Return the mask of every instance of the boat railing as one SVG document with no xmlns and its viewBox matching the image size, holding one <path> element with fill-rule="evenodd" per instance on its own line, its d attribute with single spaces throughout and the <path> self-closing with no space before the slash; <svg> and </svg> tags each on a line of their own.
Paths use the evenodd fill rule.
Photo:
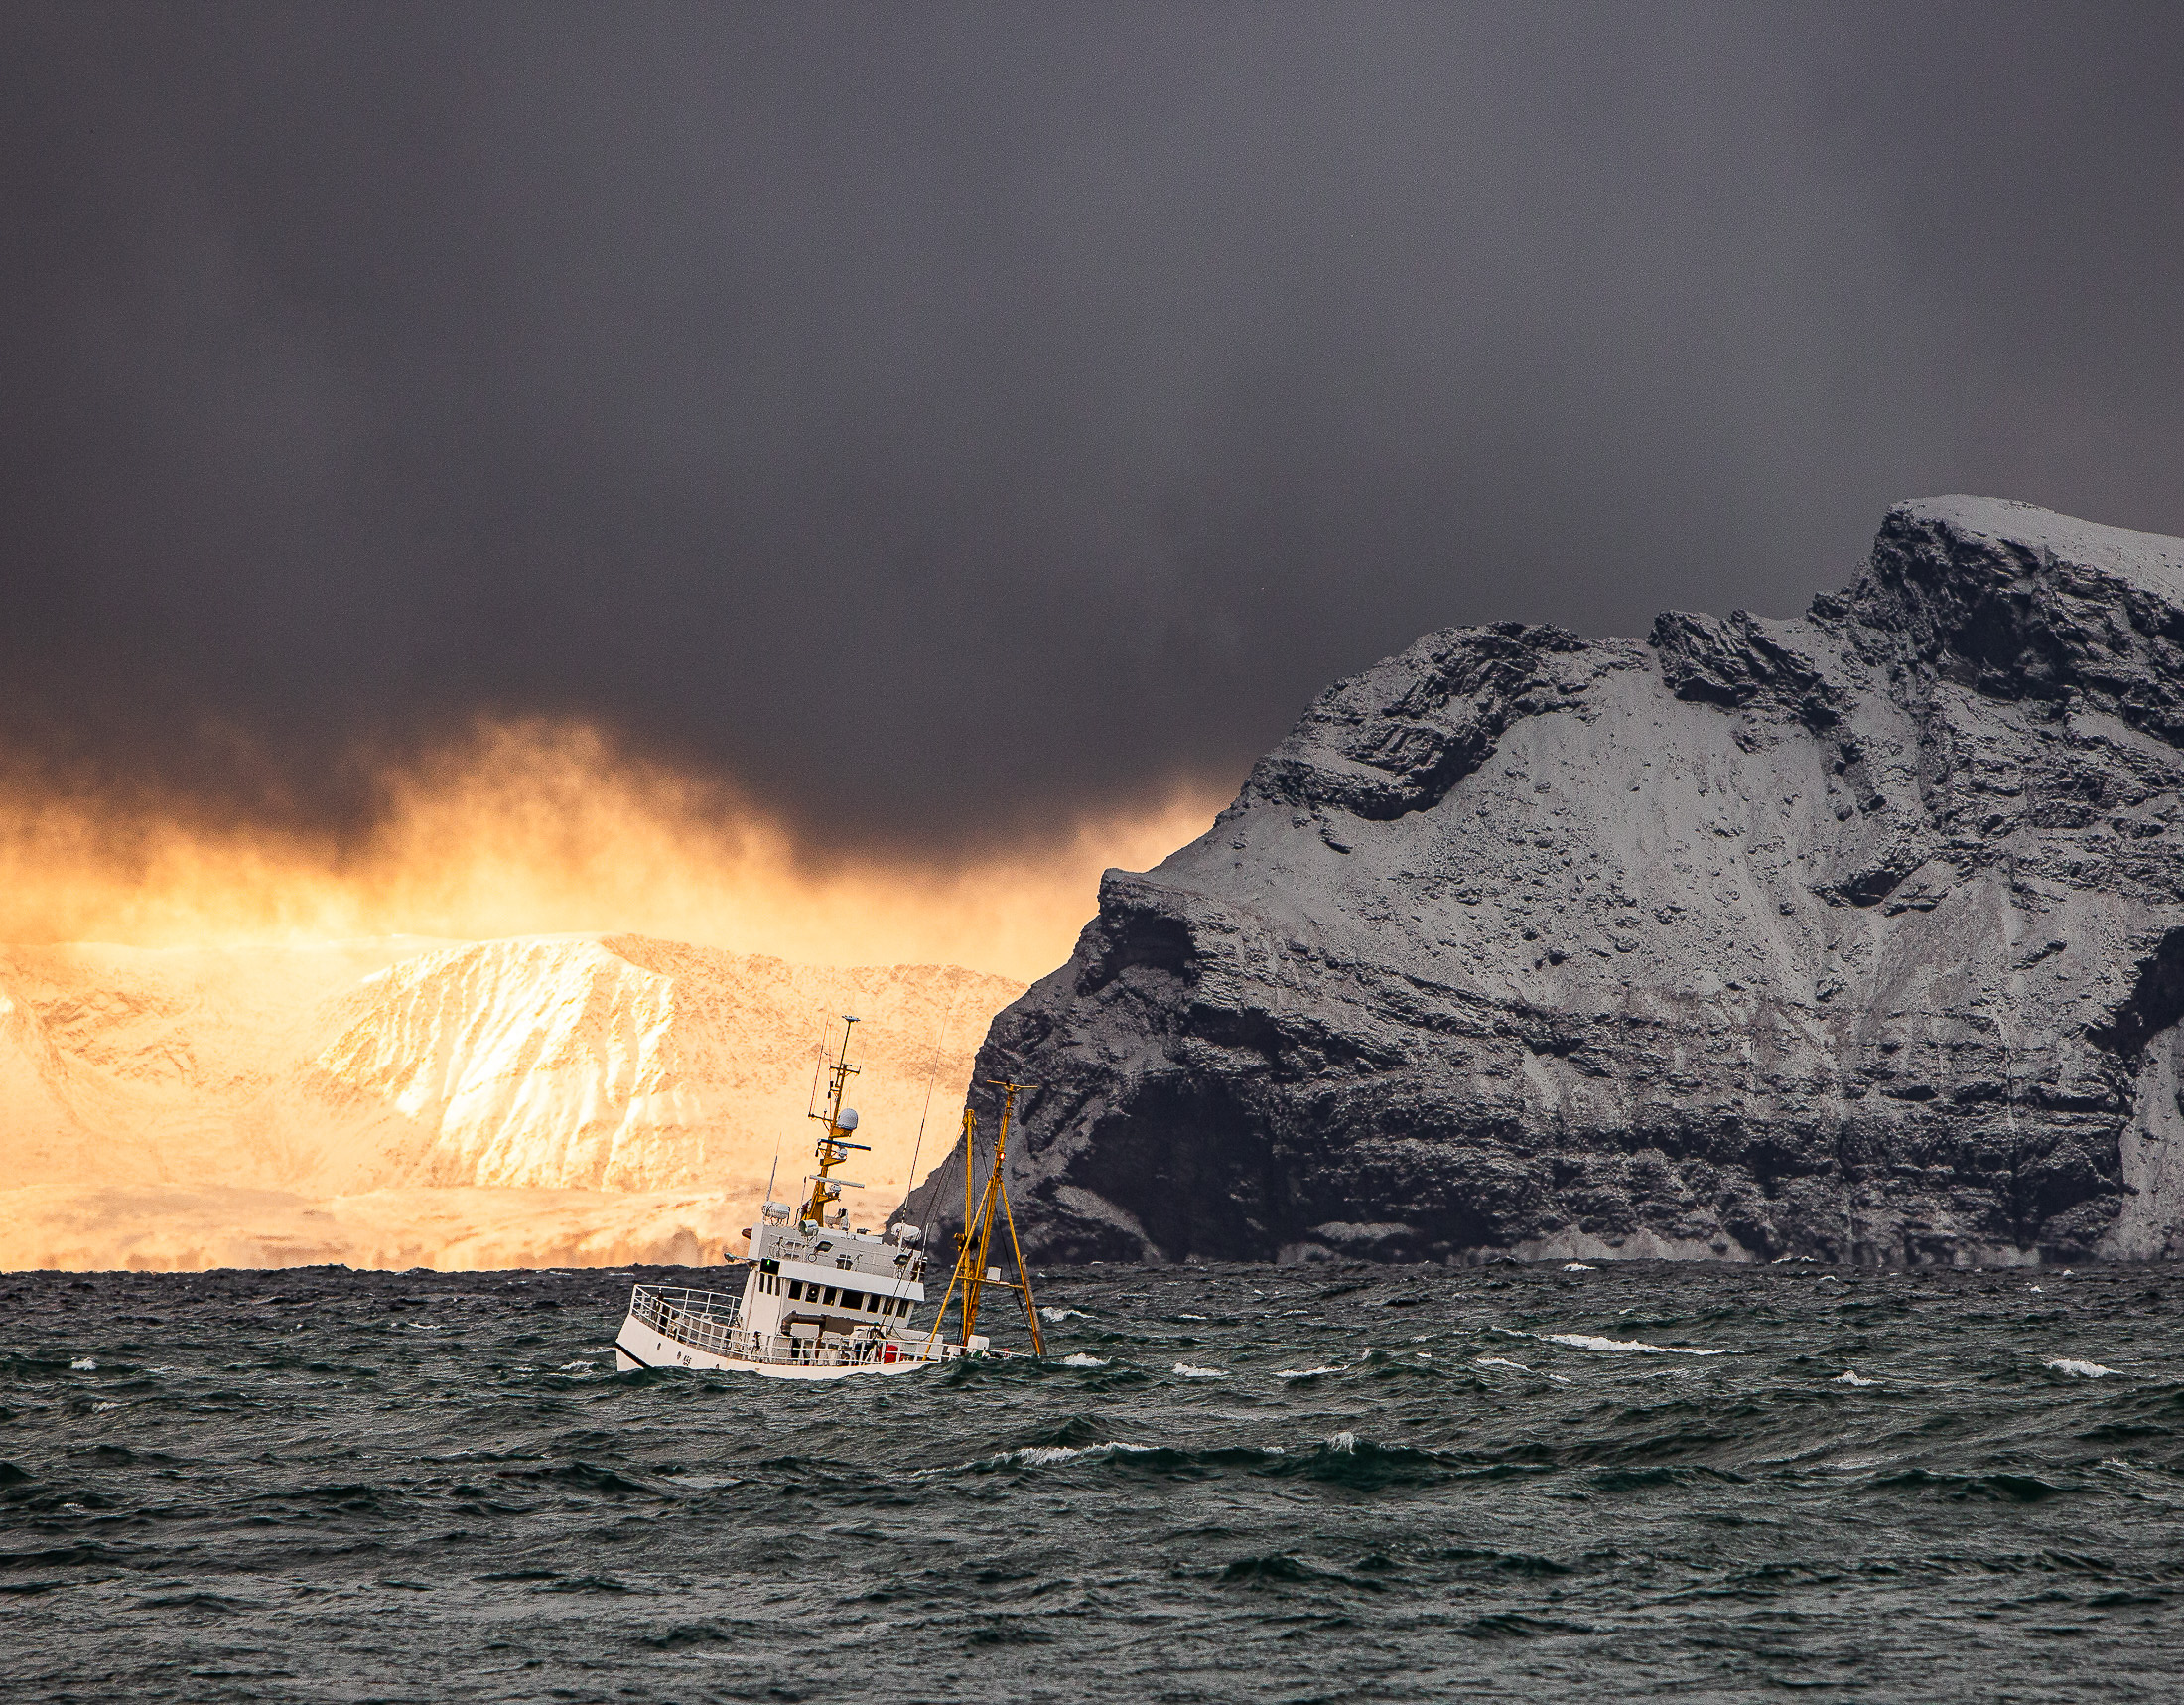
<svg viewBox="0 0 2184 1705">
<path fill-rule="evenodd" d="M 633 1288 L 630 1314 L 674 1342 L 728 1358 L 780 1365 L 835 1366 L 949 1359 L 961 1352 L 960 1347 L 891 1338 L 882 1334 L 815 1339 L 748 1330 L 736 1325 L 741 1298 L 728 1294 L 674 1287 L 638 1285 Z"/>
</svg>

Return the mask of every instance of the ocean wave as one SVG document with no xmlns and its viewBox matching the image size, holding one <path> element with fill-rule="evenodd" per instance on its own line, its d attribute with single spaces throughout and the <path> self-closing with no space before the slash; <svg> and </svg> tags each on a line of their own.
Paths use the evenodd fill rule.
<svg viewBox="0 0 2184 1705">
<path fill-rule="evenodd" d="M 1181 1377 L 1197 1379 L 1213 1379 L 1224 1378 L 1228 1376 L 1225 1370 L 1204 1367 L 1177 1361 L 1170 1370 Z"/>
<path fill-rule="evenodd" d="M 1572 1334 L 1550 1334 L 1546 1335 L 1524 1335 L 1569 1348 L 1599 1352 L 1629 1352 L 1702 1356 L 1713 1356 L 1727 1353 L 1719 1350 L 1660 1346 L 1638 1340 L 1622 1341 L 1594 1335 Z"/>
<path fill-rule="evenodd" d="M 1062 1468 L 1100 1468 L 1193 1478 L 1229 1472 L 1334 1483 L 1370 1492 L 1396 1484 L 1433 1484 L 1478 1471 L 1464 1459 L 1428 1448 L 1381 1443 L 1345 1429 L 1301 1450 L 1275 1444 L 1239 1444 L 1189 1448 L 1108 1440 L 1077 1444 L 1039 1442 L 1023 1445 L 951 1470 L 931 1470 L 923 1474 L 1019 1472 Z"/>
<path fill-rule="evenodd" d="M 1056 1324 L 1072 1319 L 1088 1319 L 1093 1318 L 1083 1311 L 1064 1307 L 1042 1307 L 1039 1312 L 1046 1321 Z"/>
<path fill-rule="evenodd" d="M 1878 1382 L 1873 1379 L 1862 1377 L 1853 1370 L 1846 1370 L 1831 1382 L 1859 1387 L 1870 1386 Z"/>
<path fill-rule="evenodd" d="M 1598 1270 L 1594 1267 L 1585 1263 L 1575 1262 L 1565 1263 L 1562 1270 L 1568 1272 L 1585 1272 Z"/>
<path fill-rule="evenodd" d="M 1035 1446 L 1005 1454 L 996 1462 L 1024 1467 L 1042 1467 L 1092 1457 L 1104 1458 L 1118 1453 L 1149 1452 L 1155 1448 L 1121 1441 L 1112 1441 L 1086 1447 L 1054 1446 Z"/>
<path fill-rule="evenodd" d="M 1075 1367 L 1099 1367 L 1109 1365 L 1108 1360 L 1082 1352 L 1075 1352 L 1061 1358 L 1061 1365 Z"/>
<path fill-rule="evenodd" d="M 1224 1583 L 1263 1589 L 1301 1586 L 1316 1592 L 1349 1588 L 1371 1593 L 1386 1592 L 1386 1583 L 1366 1575 L 1352 1574 L 1310 1563 L 1287 1551 L 1269 1555 L 1238 1558 L 1225 1566 L 1218 1577 Z"/>
<path fill-rule="evenodd" d="M 1915 1467 L 1874 1479 L 1867 1484 L 1880 1491 L 1930 1491 L 1954 1498 L 1979 1498 L 1997 1502 L 2030 1503 L 2078 1492 L 2079 1488 L 2023 1473 L 2000 1473 L 1969 1475 L 1930 1471 Z"/>
<path fill-rule="evenodd" d="M 1344 1371 L 1342 1367 L 1335 1365 L 1322 1365 L 1306 1368 L 1278 1370 L 1272 1375 L 1276 1378 L 1289 1381 L 1310 1379 Z"/>
<path fill-rule="evenodd" d="M 1034 1444 L 1018 1447 L 965 1465 L 958 1471 L 933 1470 L 925 1473 L 969 1472 L 977 1474 L 1077 1465 L 1091 1467 L 1104 1465 L 1173 1474 L 1201 1474 L 1228 1468 L 1259 1469 L 1288 1455 L 1284 1446 L 1272 1445 L 1218 1447 L 1208 1450 L 1192 1450 L 1121 1440 L 1107 1440 L 1082 1445 Z"/>
<path fill-rule="evenodd" d="M 1473 1364 L 1479 1366 L 1494 1366 L 1523 1371 L 1547 1378 L 1553 1382 L 1567 1384 L 1571 1382 L 1564 1375 L 1543 1369 L 1535 1369 L 1528 1364 L 1501 1357 L 1476 1357 Z M 1506 1329 L 1495 1328 L 1494 1331 L 1502 1333 L 1506 1336 L 1527 1337 L 1531 1335 L 1510 1332 Z"/>
<path fill-rule="evenodd" d="M 2047 1360 L 2043 1365 L 2073 1377 L 2092 1378 L 2116 1376 L 2116 1370 L 2089 1360 L 2065 1358 Z"/>
</svg>

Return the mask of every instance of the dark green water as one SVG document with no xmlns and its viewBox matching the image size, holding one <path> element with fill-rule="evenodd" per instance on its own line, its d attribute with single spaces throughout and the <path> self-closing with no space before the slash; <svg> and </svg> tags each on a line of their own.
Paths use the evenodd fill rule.
<svg viewBox="0 0 2184 1705">
<path fill-rule="evenodd" d="M 284 1273 L 0 1278 L 0 1689 L 9 1700 L 1399 1700 L 1420 1698 L 2147 1700 L 2184 1698 L 2184 1350 L 2177 1270 L 1893 1275 L 1649 1265 L 1597 1269 L 1070 1269 L 1046 1277 L 1055 1358 L 822 1385 L 609 1368 L 626 1275 Z M 1706 1356 L 1553 1343 L 1554 1336 L 1720 1350 Z"/>
</svg>

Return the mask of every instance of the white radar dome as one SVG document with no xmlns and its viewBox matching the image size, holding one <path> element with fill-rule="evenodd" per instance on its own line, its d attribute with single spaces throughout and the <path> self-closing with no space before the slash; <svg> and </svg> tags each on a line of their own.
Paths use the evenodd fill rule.
<svg viewBox="0 0 2184 1705">
<path fill-rule="evenodd" d="M 854 1130 L 858 1127 L 859 1119 L 857 1111 L 853 1108 L 843 1108 L 837 1122 L 839 1129 L 846 1131 Z"/>
</svg>

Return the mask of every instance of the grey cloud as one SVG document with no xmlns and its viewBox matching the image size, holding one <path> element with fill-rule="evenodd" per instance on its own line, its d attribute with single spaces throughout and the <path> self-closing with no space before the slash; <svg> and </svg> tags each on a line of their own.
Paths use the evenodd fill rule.
<svg viewBox="0 0 2184 1705">
<path fill-rule="evenodd" d="M 1318 686 L 1439 625 L 1517 617 L 1627 633 L 1665 606 L 1785 610 L 1845 577 L 1888 501 L 1937 490 L 1983 490 L 2128 526 L 2182 532 L 2184 144 L 2173 92 L 2184 29 L 2174 8 L 1390 7 L 55 8 L 19 5 L 0 22 L 6 316 L 0 328 L 0 649 L 14 749 L 333 813 L 356 804 L 337 757 L 360 742 L 420 739 L 478 709 L 593 714 L 796 811 L 823 771 L 827 827 L 878 842 L 945 843 L 960 825 L 1126 797 L 1180 773 L 1239 775 Z"/>
</svg>

